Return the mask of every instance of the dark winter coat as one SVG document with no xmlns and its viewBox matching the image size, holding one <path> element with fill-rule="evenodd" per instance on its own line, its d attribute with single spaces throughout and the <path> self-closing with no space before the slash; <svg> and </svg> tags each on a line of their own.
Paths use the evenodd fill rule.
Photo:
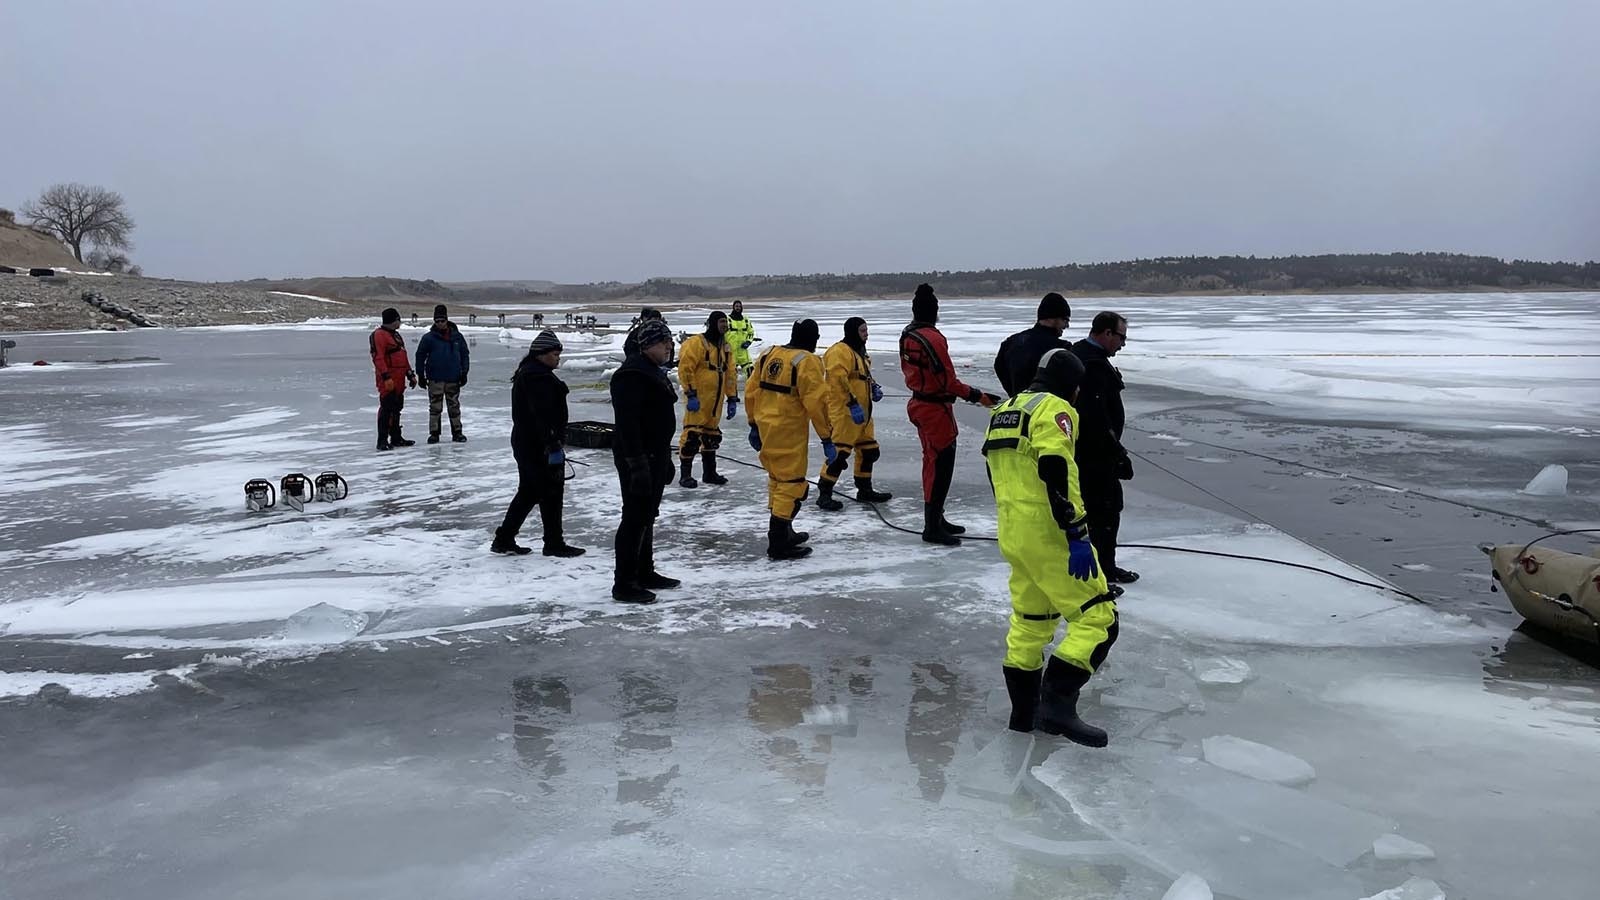
<svg viewBox="0 0 1600 900">
<path fill-rule="evenodd" d="M 447 338 L 431 328 L 420 339 L 416 353 L 416 370 L 425 380 L 445 383 L 459 383 L 465 379 L 470 369 L 470 356 L 467 342 L 457 326 L 451 321 Z"/>
<path fill-rule="evenodd" d="M 1125 413 L 1121 395 L 1124 388 L 1123 378 L 1104 350 L 1085 338 L 1072 345 L 1072 351 L 1084 362 L 1085 372 L 1076 404 L 1080 419 L 1075 454 L 1086 503 L 1096 494 L 1114 494 L 1119 509 L 1121 496 L 1119 473 L 1131 469 L 1121 438 L 1125 422 Z"/>
<path fill-rule="evenodd" d="M 626 486 L 634 469 L 643 468 L 650 473 L 652 481 L 662 486 L 670 482 L 674 473 L 671 445 L 675 436 L 677 394 L 665 372 L 642 355 L 635 346 L 609 382 L 615 425 L 612 446 L 613 454 Z"/>
<path fill-rule="evenodd" d="M 1008 396 L 1014 396 L 1023 391 L 1033 382 L 1040 359 L 1052 348 L 1072 349 L 1071 342 L 1061 339 L 1051 327 L 1036 325 L 1030 328 L 1012 335 L 1002 343 L 994 361 L 994 370 Z"/>
<path fill-rule="evenodd" d="M 526 358 L 512 378 L 512 421 L 511 440 L 515 457 L 544 462 L 549 454 L 563 447 L 568 423 L 567 386 L 548 366 L 534 358 Z"/>
</svg>

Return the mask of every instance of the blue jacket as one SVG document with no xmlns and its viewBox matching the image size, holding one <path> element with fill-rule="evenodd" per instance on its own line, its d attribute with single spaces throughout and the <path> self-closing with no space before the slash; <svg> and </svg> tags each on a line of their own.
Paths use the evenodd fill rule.
<svg viewBox="0 0 1600 900">
<path fill-rule="evenodd" d="M 447 383 L 460 382 L 469 373 L 470 361 L 467 341 L 452 321 L 449 325 L 449 338 L 443 337 L 435 330 L 430 328 L 417 345 L 415 368 L 426 380 Z"/>
</svg>

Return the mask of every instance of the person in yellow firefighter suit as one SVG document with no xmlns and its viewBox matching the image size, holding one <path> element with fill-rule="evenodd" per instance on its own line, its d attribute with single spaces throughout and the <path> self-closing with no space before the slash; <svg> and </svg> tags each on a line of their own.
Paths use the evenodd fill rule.
<svg viewBox="0 0 1600 900">
<path fill-rule="evenodd" d="M 864 318 L 852 317 L 845 322 L 843 339 L 830 347 L 823 357 L 826 374 L 836 456 L 824 462 L 819 479 L 818 507 L 831 511 L 842 510 L 843 504 L 832 496 L 837 481 L 854 455 L 856 500 L 875 503 L 889 500 L 893 495 L 873 489 L 872 476 L 874 464 L 880 455 L 873 419 L 873 404 L 883 398 L 882 389 L 872 377 L 871 362 L 866 347 L 869 328 Z"/>
<path fill-rule="evenodd" d="M 763 351 L 746 383 L 745 395 L 750 444 L 758 453 L 769 478 L 769 520 L 767 556 L 772 559 L 793 559 L 809 555 L 812 548 L 801 545 L 810 535 L 793 531 L 792 522 L 809 491 L 807 446 L 812 427 L 820 439 L 824 455 L 830 460 L 835 457 L 823 362 L 814 354 L 820 333 L 816 321 L 807 319 L 794 323 L 789 344 Z"/>
<path fill-rule="evenodd" d="M 740 371 L 747 376 L 752 370 L 751 345 L 758 340 L 753 323 L 744 315 L 742 301 L 735 300 L 732 305 L 732 309 L 727 338 L 734 351 L 736 363 Z"/>
<path fill-rule="evenodd" d="M 1079 692 L 1103 661 L 1118 636 L 1116 602 L 1091 545 L 1074 455 L 1079 416 L 1071 403 L 1084 376 L 1084 365 L 1069 349 L 1053 348 L 1042 357 L 1033 383 L 1025 390 L 994 409 L 983 448 L 997 505 L 999 547 L 1011 568 L 1009 583 L 1012 605 L 1004 665 L 1005 679 L 1013 707 L 1009 727 L 1019 732 L 1044 731 L 1090 747 L 1106 747 L 1107 732 L 1081 721 L 1076 711 Z M 1043 651 L 1064 619 L 1068 631 L 1046 664 Z"/>
<path fill-rule="evenodd" d="M 690 336 L 681 345 L 677 370 L 686 405 L 683 431 L 679 443 L 680 471 L 679 486 L 693 489 L 699 484 L 691 475 L 693 459 L 698 452 L 702 457 L 703 479 L 709 485 L 726 485 L 727 479 L 717 473 L 716 454 L 722 440 L 720 422 L 726 407 L 726 418 L 731 419 L 736 415 L 738 404 L 733 352 L 726 339 L 729 326 L 727 315 L 714 310 L 709 316 L 703 333 Z"/>
</svg>

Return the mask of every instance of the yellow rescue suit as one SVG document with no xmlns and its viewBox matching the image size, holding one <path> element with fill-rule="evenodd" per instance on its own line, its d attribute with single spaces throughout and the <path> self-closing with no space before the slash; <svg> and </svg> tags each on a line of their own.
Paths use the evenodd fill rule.
<svg viewBox="0 0 1600 900">
<path fill-rule="evenodd" d="M 751 346 L 756 339 L 755 329 L 751 320 L 741 314 L 738 318 L 729 318 L 729 330 L 725 336 L 733 349 L 737 366 L 747 373 L 751 370 Z"/>
<path fill-rule="evenodd" d="M 854 454 L 854 472 L 857 477 L 871 478 L 874 463 L 880 455 L 873 419 L 871 361 L 843 340 L 831 346 L 824 355 L 823 360 L 826 373 L 833 441 L 838 454 Z M 831 471 L 828 462 L 824 460 L 821 475 L 823 480 L 836 481 L 845 463 L 840 459 L 837 469 Z M 866 419 L 862 425 L 856 425 L 849 410 L 852 399 L 862 410 Z"/>
<path fill-rule="evenodd" d="M 1053 655 L 1091 675 L 1102 663 L 1117 635 L 1117 611 L 1102 570 L 1097 565 L 1091 578 L 1082 581 L 1068 574 L 1068 527 L 1087 535 L 1074 452 L 1079 415 L 1069 402 L 1051 393 L 1024 391 L 994 409 L 983 449 L 997 505 L 999 547 L 1012 570 L 1009 582 L 1012 605 L 1004 666 L 1032 672 L 1044 667 L 1044 648 L 1054 637 L 1059 622 L 1064 619 L 1069 629 Z M 1066 464 L 1068 520 L 1064 525 L 1054 507 L 1040 472 L 1039 459 L 1050 456 L 1058 457 Z"/>
<path fill-rule="evenodd" d="M 726 341 L 714 347 L 704 333 L 691 335 L 681 346 L 678 367 L 679 381 L 687 402 L 689 393 L 693 392 L 698 400 L 698 411 L 684 413 L 684 426 L 680 442 L 680 459 L 689 460 L 702 451 L 717 451 L 722 441 L 721 422 L 726 400 L 737 398 L 736 375 L 733 350 Z"/>
<path fill-rule="evenodd" d="M 746 383 L 745 396 L 747 417 L 758 430 L 761 442 L 760 460 L 769 477 L 769 508 L 773 516 L 786 521 L 794 519 L 810 488 L 806 479 L 811 427 L 822 440 L 832 436 L 823 363 L 812 352 L 780 346 L 770 348 L 761 355 Z"/>
</svg>

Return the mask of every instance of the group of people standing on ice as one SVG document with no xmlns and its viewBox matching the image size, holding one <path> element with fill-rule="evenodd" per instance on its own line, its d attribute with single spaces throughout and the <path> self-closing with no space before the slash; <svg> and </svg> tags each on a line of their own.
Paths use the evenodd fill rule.
<svg viewBox="0 0 1600 900">
<path fill-rule="evenodd" d="M 1034 326 L 1009 337 L 1000 347 L 993 367 L 1009 399 L 961 382 L 939 326 L 939 300 L 926 283 L 912 297 L 912 319 L 898 337 L 899 361 L 909 397 L 906 410 L 922 444 L 923 542 L 957 547 L 965 530 L 944 516 L 956 462 L 955 401 L 975 402 L 992 411 L 982 450 L 997 505 L 999 548 L 1011 567 L 1012 608 L 1004 665 L 1014 731 L 1044 730 L 1090 746 L 1105 746 L 1107 734 L 1077 718 L 1077 695 L 1117 638 L 1116 598 L 1140 576 L 1114 562 L 1122 505 L 1121 481 L 1132 478 L 1132 463 L 1121 443 L 1123 380 L 1111 361 L 1127 342 L 1127 319 L 1114 311 L 1097 314 L 1087 337 L 1073 344 L 1061 338 L 1070 324 L 1070 306 L 1060 293 L 1041 299 Z M 827 512 L 844 508 L 835 493 L 838 480 L 853 465 L 856 501 L 879 503 L 891 498 L 872 481 L 880 450 L 874 431 L 874 408 L 885 398 L 867 350 L 869 324 L 859 316 L 845 320 L 842 337 L 819 358 L 820 327 L 810 318 L 793 323 L 789 341 L 750 358 L 755 332 L 736 301 L 732 316 L 713 310 L 702 331 L 685 339 L 676 359 L 684 411 L 681 434 L 678 429 L 678 394 L 665 370 L 674 358 L 674 336 L 658 312 L 647 309 L 624 340 L 624 361 L 609 382 L 615 421 L 612 449 L 622 499 L 612 597 L 623 603 L 650 603 L 682 582 L 655 569 L 654 525 L 665 490 L 675 479 L 684 488 L 727 483 L 716 467 L 725 423 L 745 407 L 748 444 L 757 451 L 768 478 L 767 556 L 775 561 L 807 557 L 809 534 L 792 526 L 809 493 L 809 447 L 814 433 L 823 452 L 816 505 Z M 556 373 L 564 347 L 553 331 L 537 335 L 512 379 L 512 442 L 519 473 L 518 489 L 490 547 L 496 554 L 529 554 L 515 539 L 535 504 L 541 509 L 545 556 L 572 557 L 586 552 L 565 542 L 562 527 L 568 390 Z M 371 346 L 380 389 L 379 449 L 402 445 L 395 395 L 404 391 L 403 341 L 396 362 L 388 310 Z M 451 343 L 451 326 L 441 307 L 427 339 Z M 1043 652 L 1064 619 L 1069 631 L 1047 662 Z M 455 440 L 462 440 L 457 406 L 451 407 Z M 430 440 L 439 434 L 439 412 L 433 404 Z M 459 383 L 464 383 L 468 365 L 462 340 Z M 701 460 L 701 480 L 692 475 L 696 456 Z"/>
</svg>

